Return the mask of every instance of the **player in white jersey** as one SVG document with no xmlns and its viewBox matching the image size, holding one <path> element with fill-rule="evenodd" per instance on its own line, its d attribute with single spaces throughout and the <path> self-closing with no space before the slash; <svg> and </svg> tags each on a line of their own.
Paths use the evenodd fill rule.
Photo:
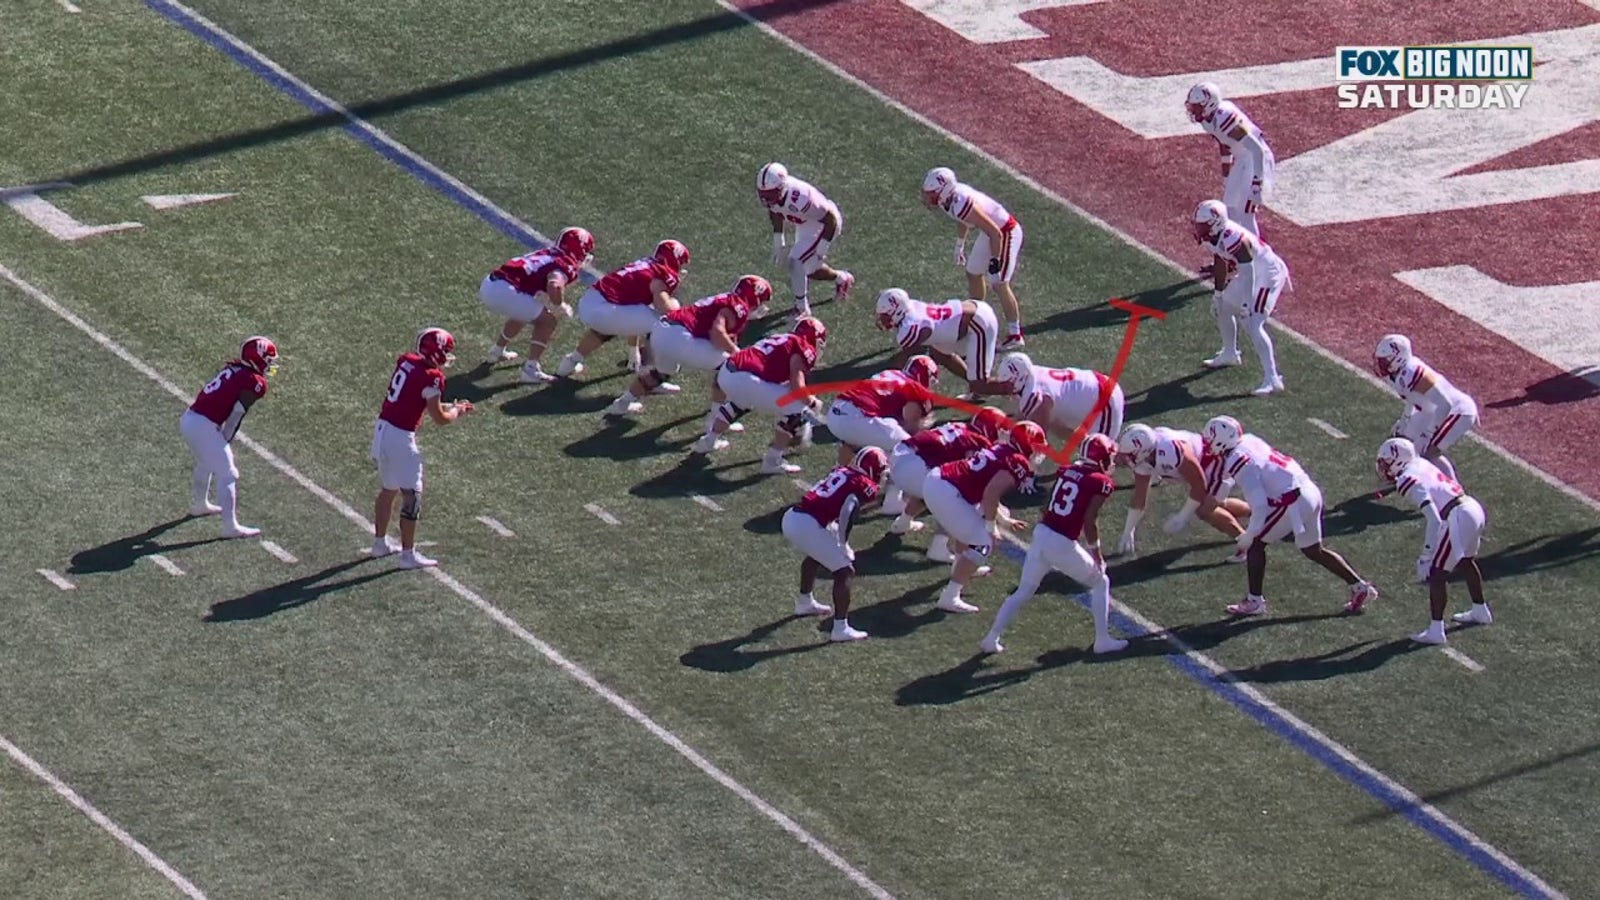
<svg viewBox="0 0 1600 900">
<path fill-rule="evenodd" d="M 1494 617 L 1484 598 L 1482 576 L 1476 560 L 1487 518 L 1480 502 L 1466 494 L 1459 484 L 1433 464 L 1418 456 L 1415 445 L 1403 438 L 1391 438 L 1379 447 L 1376 463 L 1380 479 L 1395 485 L 1398 492 L 1417 505 L 1427 520 L 1423 552 L 1417 563 L 1419 579 L 1428 582 L 1430 599 L 1430 625 L 1411 639 L 1420 643 L 1441 644 L 1447 641 L 1443 620 L 1448 601 L 1446 582 L 1451 572 L 1462 572 L 1473 605 L 1469 611 L 1453 615 L 1454 622 L 1489 625 Z"/>
<path fill-rule="evenodd" d="M 1088 434 L 1114 435 L 1121 432 L 1125 405 L 1123 389 L 1103 373 L 1088 369 L 1072 368 L 1053 368 L 1036 365 L 1025 353 L 1010 353 L 1000 362 L 994 381 L 1004 386 L 1007 393 L 1017 398 L 1020 417 L 1041 424 L 1053 437 L 1068 439 L 1088 419 Z M 1075 453 L 1077 448 L 1063 446 L 1064 453 Z"/>
<path fill-rule="evenodd" d="M 1207 455 L 1201 435 L 1177 429 L 1135 423 L 1127 427 L 1118 439 L 1118 460 L 1134 472 L 1134 491 L 1117 551 L 1123 554 L 1136 553 L 1136 530 L 1147 509 L 1150 488 L 1165 481 L 1180 481 L 1187 486 L 1188 495 L 1181 509 L 1167 519 L 1164 528 L 1168 534 L 1177 534 L 1198 518 L 1231 539 L 1236 539 L 1244 530 L 1237 517 L 1249 515 L 1249 506 L 1243 501 L 1229 496 L 1234 485 L 1233 481 L 1222 476 L 1222 459 Z M 1228 562 L 1243 562 L 1246 554 L 1237 551 Z"/>
<path fill-rule="evenodd" d="M 1202 363 L 1209 369 L 1239 365 L 1241 361 L 1237 343 L 1239 321 L 1243 321 L 1263 370 L 1263 381 L 1252 393 L 1262 396 L 1284 389 L 1284 382 L 1278 370 L 1273 342 L 1266 326 L 1282 291 L 1290 282 L 1289 267 L 1270 246 L 1228 216 L 1221 202 L 1210 200 L 1198 204 L 1193 219 L 1193 237 L 1210 248 L 1218 262 L 1213 270 L 1214 290 L 1211 308 L 1223 340 L 1221 352 Z M 1230 277 L 1227 261 L 1236 264 L 1236 273 Z"/>
<path fill-rule="evenodd" d="M 1006 336 L 1001 344 L 1002 348 L 1017 349 L 1024 345 L 1020 319 L 1020 305 L 1011 284 L 1019 262 L 1024 238 L 1022 226 L 1006 207 L 985 193 L 958 181 L 953 170 L 938 166 L 926 173 L 922 186 L 922 197 L 927 206 L 942 210 L 957 223 L 958 234 L 954 254 L 955 265 L 966 268 L 969 297 L 982 301 L 986 295 L 986 283 L 993 284 L 1006 320 Z M 965 243 L 969 231 L 978 231 L 969 254 Z"/>
<path fill-rule="evenodd" d="M 835 301 L 846 300 L 855 278 L 850 272 L 828 266 L 827 259 L 831 245 L 843 232 L 843 217 L 836 204 L 814 186 L 789 174 L 785 166 L 775 161 L 762 167 L 757 176 L 757 193 L 768 214 L 772 229 L 772 263 L 786 266 L 794 298 L 794 316 L 799 317 L 811 315 L 808 291 L 809 282 L 815 280 L 835 282 Z M 786 241 L 786 223 L 794 224 L 794 241 L 791 248 Z"/>
<path fill-rule="evenodd" d="M 1405 412 L 1395 426 L 1395 436 L 1409 438 L 1418 446 L 1423 457 L 1432 462 L 1453 480 L 1459 480 L 1453 464 L 1444 453 L 1474 428 L 1478 421 L 1478 406 L 1473 399 L 1413 353 L 1409 338 L 1399 334 L 1389 334 L 1380 339 L 1374 353 L 1374 368 L 1381 379 L 1393 389 L 1405 404 Z"/>
<path fill-rule="evenodd" d="M 1236 104 L 1223 98 L 1215 84 L 1202 82 L 1191 87 L 1186 98 L 1186 109 L 1190 118 L 1218 143 L 1224 180 L 1222 197 L 1231 218 L 1259 237 L 1258 209 L 1272 186 L 1275 158 L 1260 129 Z"/>
<path fill-rule="evenodd" d="M 1221 415 L 1208 421 L 1202 433 L 1209 452 L 1222 458 L 1224 476 L 1234 478 L 1250 508 L 1250 520 L 1235 542 L 1238 548 L 1246 552 L 1248 598 L 1226 608 L 1230 615 L 1247 616 L 1265 613 L 1268 605 L 1263 593 L 1267 546 L 1293 534 L 1297 547 L 1307 557 L 1344 581 L 1350 588 L 1350 597 L 1344 608 L 1347 613 L 1357 613 L 1379 595 L 1376 588 L 1358 574 L 1343 557 L 1324 545 L 1322 535 L 1323 498 L 1319 488 L 1295 460 L 1275 449 L 1259 437 L 1244 432 L 1238 421 Z"/>
<path fill-rule="evenodd" d="M 943 367 L 954 372 L 968 382 L 969 392 L 976 394 L 999 393 L 1004 389 L 989 382 L 994 370 L 998 324 L 993 308 L 986 301 L 967 299 L 954 299 L 939 303 L 929 303 L 911 298 L 903 289 L 891 288 L 880 293 L 876 304 L 877 324 L 881 329 L 895 332 L 900 349 L 896 364 L 902 363 L 914 353 L 927 351 Z"/>
</svg>

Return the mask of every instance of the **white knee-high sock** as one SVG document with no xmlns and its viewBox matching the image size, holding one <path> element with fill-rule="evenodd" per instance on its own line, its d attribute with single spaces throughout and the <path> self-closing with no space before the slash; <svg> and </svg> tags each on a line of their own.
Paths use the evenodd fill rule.
<svg viewBox="0 0 1600 900">
<path fill-rule="evenodd" d="M 1102 577 L 1099 583 L 1091 587 L 1090 594 L 1090 608 L 1094 623 L 1095 634 L 1097 641 L 1110 637 L 1109 630 L 1109 581 Z"/>
<path fill-rule="evenodd" d="M 192 479 L 193 497 L 193 505 L 202 506 L 207 503 L 211 480 L 211 472 L 206 468 L 200 465 L 196 465 L 193 471 Z"/>
<path fill-rule="evenodd" d="M 217 488 L 218 502 L 221 508 L 223 521 L 228 527 L 237 527 L 239 524 L 237 516 L 237 482 L 233 480 L 218 481 Z"/>
<path fill-rule="evenodd" d="M 1246 321 L 1246 326 L 1255 351 L 1263 368 L 1265 379 L 1275 381 L 1280 377 L 1275 357 L 1275 346 L 1266 328 L 1268 317 L 1261 315 L 1250 315 Z"/>
<path fill-rule="evenodd" d="M 1213 301 L 1213 311 L 1222 339 L 1222 353 L 1229 356 L 1238 355 L 1238 322 L 1231 310 L 1225 309 L 1223 304 Z"/>
</svg>

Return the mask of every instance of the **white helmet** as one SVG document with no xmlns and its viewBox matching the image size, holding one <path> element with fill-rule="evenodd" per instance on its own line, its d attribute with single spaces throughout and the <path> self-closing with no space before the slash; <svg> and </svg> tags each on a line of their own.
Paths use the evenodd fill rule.
<svg viewBox="0 0 1600 900">
<path fill-rule="evenodd" d="M 1412 349 L 1410 339 L 1400 334 L 1389 334 L 1381 337 L 1374 351 L 1374 368 L 1378 375 L 1387 376 L 1400 370 L 1412 357 Z"/>
<path fill-rule="evenodd" d="M 1410 464 L 1417 456 L 1415 445 L 1409 439 L 1396 437 L 1386 440 L 1378 449 L 1376 459 L 1377 470 L 1380 477 L 1387 482 L 1394 482 L 1406 466 Z"/>
<path fill-rule="evenodd" d="M 1222 456 L 1230 452 L 1238 446 L 1244 432 L 1239 422 L 1231 416 L 1217 416 L 1207 422 L 1202 431 L 1202 438 L 1209 452 L 1215 456 Z"/>
<path fill-rule="evenodd" d="M 998 367 L 996 380 L 1009 386 L 1013 394 L 1020 395 L 1025 393 L 1032 387 L 1034 379 L 1033 364 L 1030 357 L 1020 351 L 1006 355 Z"/>
<path fill-rule="evenodd" d="M 1152 427 L 1139 423 L 1127 425 L 1116 443 L 1118 452 L 1127 456 L 1135 463 L 1144 461 L 1155 451 L 1156 435 Z"/>
<path fill-rule="evenodd" d="M 928 171 L 922 183 L 922 191 L 925 201 L 942 203 L 946 201 L 956 188 L 957 180 L 954 171 L 947 167 L 936 167 Z"/>
<path fill-rule="evenodd" d="M 879 328 L 886 330 L 897 329 L 908 313 L 910 297 L 904 289 L 892 288 L 880 292 L 876 305 L 876 312 Z"/>
<path fill-rule="evenodd" d="M 762 167 L 758 173 L 756 181 L 757 191 L 762 200 L 769 202 L 776 202 L 782 195 L 787 188 L 789 175 L 785 166 L 777 162 L 771 162 Z"/>
<path fill-rule="evenodd" d="M 1220 91 L 1217 86 L 1209 82 L 1201 82 L 1192 86 L 1187 93 L 1185 104 L 1188 115 L 1194 122 L 1200 122 L 1215 112 L 1222 98 Z"/>
<path fill-rule="evenodd" d="M 1194 236 L 1197 241 L 1208 241 L 1222 230 L 1227 221 L 1227 210 L 1225 205 L 1217 200 L 1206 200 L 1197 205 L 1193 215 L 1193 228 Z"/>
</svg>

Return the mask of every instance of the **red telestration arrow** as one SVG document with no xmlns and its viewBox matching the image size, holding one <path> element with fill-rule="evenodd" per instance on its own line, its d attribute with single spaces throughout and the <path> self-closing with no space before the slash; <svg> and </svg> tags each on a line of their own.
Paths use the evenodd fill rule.
<svg viewBox="0 0 1600 900">
<path fill-rule="evenodd" d="M 1130 357 L 1141 319 L 1146 317 L 1160 321 L 1166 317 L 1163 311 L 1120 298 L 1110 298 L 1110 306 L 1130 313 L 1122 342 L 1111 370 L 1094 407 L 1075 430 L 1062 449 L 1048 448 L 1045 454 L 1063 467 L 1071 464 L 1070 449 L 1077 447 L 1088 434 L 1091 425 L 1105 409 Z M 869 378 L 810 384 L 802 388 L 785 394 L 777 401 L 780 407 L 801 399 L 842 393 L 868 382 Z M 935 393 L 932 398 L 933 405 L 954 409 L 970 415 L 976 414 L 982 407 L 972 402 Z M 1007 420 L 1007 429 L 1015 424 Z"/>
</svg>

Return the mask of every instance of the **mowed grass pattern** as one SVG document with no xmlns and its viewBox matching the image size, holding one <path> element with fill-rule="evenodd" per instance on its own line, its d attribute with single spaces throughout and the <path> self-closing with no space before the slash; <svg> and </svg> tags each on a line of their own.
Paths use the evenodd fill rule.
<svg viewBox="0 0 1600 900">
<path fill-rule="evenodd" d="M 1497 884 L 1168 665 L 1166 644 L 1142 641 L 1124 660 L 1087 662 L 1088 618 L 1073 603 L 1044 597 L 1027 611 L 999 660 L 970 658 L 1014 567 L 977 589 L 982 622 L 929 611 L 942 574 L 873 520 L 858 527 L 862 647 L 827 647 L 811 624 L 786 619 L 796 561 L 775 531 L 793 484 L 755 475 L 759 433 L 704 467 L 684 461 L 705 400 L 697 379 L 631 426 L 602 426 L 596 413 L 624 383 L 607 349 L 579 385 L 516 388 L 513 371 L 466 371 L 494 325 L 472 296 L 484 272 L 517 249 L 501 235 L 334 129 L 264 140 L 305 111 L 137 3 L 111 3 L 78 20 L 43 9 L 23 13 L 0 112 L 30 124 L 0 167 L 8 184 L 35 181 L 236 133 L 250 146 L 87 185 L 57 199 L 85 221 L 144 220 L 147 229 L 65 247 L 13 216 L 0 219 L 0 258 L 183 385 L 198 387 L 243 333 L 272 333 L 288 358 L 247 430 L 360 510 L 373 489 L 366 439 L 392 358 L 424 323 L 450 326 L 463 343 L 451 390 L 483 408 L 457 429 L 424 429 L 430 477 L 424 533 L 451 571 L 593 671 L 900 896 L 1298 896 L 1336 890 L 1372 895 L 1495 896 Z M 0 315 L 33 346 L 16 396 L 35 398 L 4 443 L 25 478 L 7 481 L 6 579 L 22 602 L 8 611 L 4 685 L 16 708 L 0 728 L 215 896 L 844 896 L 853 888 L 820 860 L 426 577 L 358 561 L 361 532 L 251 456 L 244 459 L 244 514 L 301 559 L 289 567 L 246 542 L 165 549 L 189 574 L 169 577 L 132 550 L 102 550 L 69 596 L 32 574 L 171 522 L 183 509 L 188 461 L 174 428 L 179 404 L 8 287 Z M 886 358 L 887 340 L 870 327 L 870 296 L 895 283 L 934 297 L 957 289 L 945 222 L 918 207 L 914 186 L 927 166 L 944 162 L 1003 197 L 1030 229 L 1019 288 L 1040 331 L 1029 347 L 1038 362 L 1108 367 L 1125 319 L 1103 300 L 1133 295 L 1172 314 L 1142 331 L 1126 379 L 1134 417 L 1193 428 L 1226 409 L 1307 463 L 1329 496 L 1328 538 L 1389 593 L 1367 616 L 1333 619 L 1344 592 L 1291 552 L 1275 551 L 1273 619 L 1218 624 L 1243 575 L 1217 563 L 1227 546 L 1197 530 L 1169 540 L 1152 515 L 1140 559 L 1113 567 L 1117 596 L 1164 623 L 1574 896 L 1600 878 L 1584 854 L 1598 830 L 1581 786 L 1594 776 L 1593 638 L 1564 627 L 1596 576 L 1594 516 L 1473 445 L 1457 461 L 1494 520 L 1484 562 L 1503 622 L 1456 639 L 1485 674 L 1395 642 L 1423 621 L 1421 590 L 1408 582 L 1421 522 L 1392 504 L 1372 504 L 1370 454 L 1398 405 L 1300 348 L 1279 343 L 1294 394 L 1264 402 L 1242 399 L 1250 371 L 1195 377 L 1193 362 L 1215 349 L 1204 293 L 749 30 L 739 27 L 379 117 L 378 125 L 541 228 L 583 223 L 600 237 L 599 264 L 618 265 L 672 235 L 696 252 L 685 296 L 709 293 L 764 265 L 765 229 L 749 185 L 758 164 L 779 157 L 841 201 L 848 223 L 835 260 L 862 277 L 855 305 L 819 307 L 832 329 L 826 376 L 869 372 Z M 199 8 L 341 101 L 371 101 L 720 14 L 710 3 L 549 5 L 534 16 L 505 4 L 305 5 L 289 10 L 213 1 Z M 0 865 L 37 868 L 44 837 L 112 858 L 103 834 L 40 822 L 38 843 L 9 839 Z M 139 194 L 240 190 L 236 201 L 168 214 L 146 210 Z M 149 537 L 165 546 L 211 537 L 211 523 L 185 522 Z M 75 888 L 84 897 L 121 892 L 115 868 Z M 1334 443 L 1305 419 L 1323 417 L 1355 437 Z M 826 472 L 831 446 L 803 455 L 810 477 Z M 486 513 L 519 535 L 503 540 L 474 520 Z M 583 512 L 599 503 L 620 527 Z"/>
</svg>

